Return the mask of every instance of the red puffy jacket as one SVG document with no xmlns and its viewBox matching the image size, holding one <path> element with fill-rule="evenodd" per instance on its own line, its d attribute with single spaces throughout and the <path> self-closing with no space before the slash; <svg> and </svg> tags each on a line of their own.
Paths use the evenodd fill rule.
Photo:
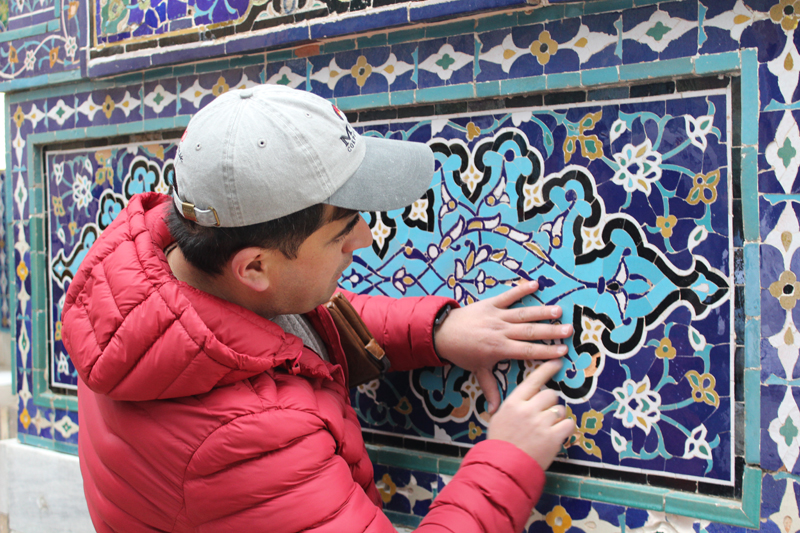
<svg viewBox="0 0 800 533">
<path fill-rule="evenodd" d="M 93 523 L 99 532 L 299 532 L 394 531 L 383 512 L 356 415 L 350 405 L 341 365 L 326 363 L 294 336 L 248 310 L 204 293 L 174 278 L 162 250 L 172 242 L 162 216 L 172 200 L 159 194 L 137 195 L 92 247 L 70 286 L 63 311 L 64 343 L 81 378 L 78 391 L 81 428 L 79 450 L 85 493 Z M 486 440 L 468 453 L 460 470 L 432 505 L 419 530 L 504 533 L 521 530 L 543 486 L 544 474 L 535 461 L 509 443 Z M 393 299 L 350 295 L 377 339 L 386 349 L 395 370 L 439 364 L 432 345 L 432 318 L 447 300 L 436 298 Z M 333 362 L 343 362 L 340 343 L 330 315 L 322 306 L 308 315 L 327 345 Z"/>
</svg>

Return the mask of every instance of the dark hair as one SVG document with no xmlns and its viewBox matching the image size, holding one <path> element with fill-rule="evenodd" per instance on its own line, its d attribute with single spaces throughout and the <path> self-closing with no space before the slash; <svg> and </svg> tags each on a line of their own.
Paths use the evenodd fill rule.
<svg viewBox="0 0 800 533">
<path fill-rule="evenodd" d="M 238 227 L 205 227 L 184 218 L 173 204 L 173 208 L 167 211 L 166 223 L 170 232 L 187 261 L 195 267 L 208 274 L 215 275 L 222 273 L 223 267 L 237 251 L 250 247 L 258 247 L 268 249 L 276 249 L 289 259 L 294 259 L 301 244 L 312 234 L 325 224 L 351 216 L 356 211 L 336 207 L 328 217 L 324 217 L 324 204 L 318 204 L 280 218 L 262 223 Z"/>
</svg>

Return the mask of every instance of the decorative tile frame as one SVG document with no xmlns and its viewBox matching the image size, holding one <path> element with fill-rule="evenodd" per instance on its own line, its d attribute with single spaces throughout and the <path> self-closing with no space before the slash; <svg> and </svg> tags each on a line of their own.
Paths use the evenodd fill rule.
<svg viewBox="0 0 800 533">
<path fill-rule="evenodd" d="M 799 440 L 791 432 L 797 412 L 795 366 L 778 365 L 775 352 L 790 352 L 793 345 L 787 342 L 765 349 L 777 316 L 770 288 L 782 274 L 761 268 L 765 255 L 779 253 L 793 273 L 793 256 L 781 240 L 788 223 L 779 219 L 799 199 L 797 186 L 778 176 L 775 170 L 788 171 L 775 165 L 779 149 L 796 146 L 791 127 L 779 125 L 794 110 L 793 93 L 786 96 L 793 72 L 774 74 L 769 65 L 777 56 L 785 66 L 792 41 L 770 32 L 783 21 L 770 21 L 770 7 L 761 1 L 755 10 L 743 3 L 730 1 L 692 10 L 688 2 L 650 2 L 594 2 L 590 4 L 553 6 L 524 17 L 517 14 L 394 32 L 365 39 L 324 43 L 319 53 L 332 55 L 326 64 L 292 49 L 263 55 L 166 69 L 100 82 L 79 84 L 14 95 L 8 109 L 12 117 L 15 103 L 24 107 L 23 114 L 32 115 L 31 102 L 52 111 L 61 98 L 70 109 L 80 107 L 91 93 L 98 105 L 108 94 L 116 105 L 132 98 L 139 101 L 129 116 L 112 108 L 109 116 L 96 114 L 97 122 L 75 113 L 64 122 L 25 119 L 20 137 L 25 145 L 15 145 L 9 128 L 9 190 L 13 203 L 14 254 L 9 258 L 14 272 L 22 259 L 32 272 L 14 285 L 12 296 L 20 311 L 13 323 L 21 407 L 43 407 L 20 431 L 22 440 L 58 449 L 75 450 L 52 422 L 74 420 L 74 404 L 43 390 L 31 392 L 32 378 L 45 376 L 45 366 L 29 359 L 31 326 L 42 329 L 44 315 L 30 312 L 33 270 L 42 268 L 43 225 L 34 220 L 44 216 L 43 182 L 27 183 L 42 159 L 32 160 L 28 153 L 82 138 L 121 137 L 182 128 L 193 111 L 213 98 L 212 88 L 221 76 L 225 85 L 236 84 L 248 68 L 248 81 L 266 81 L 283 70 L 288 80 L 297 75 L 301 84 L 320 90 L 325 82 L 312 78 L 335 59 L 352 70 L 358 63 L 358 51 L 383 46 L 397 46 L 396 57 L 411 65 L 400 53 L 404 43 L 441 39 L 456 52 L 466 53 L 460 38 L 467 26 L 481 37 L 489 32 L 538 24 L 553 36 L 562 18 L 603 16 L 605 11 L 623 10 L 620 32 L 633 32 L 642 19 L 659 12 L 694 22 L 694 40 L 678 37 L 659 52 L 624 47 L 633 38 L 622 40 L 622 58 L 613 54 L 574 63 L 564 72 L 554 63 L 537 75 L 520 77 L 520 73 L 489 68 L 473 59 L 471 81 L 456 77 L 453 83 L 419 79 L 423 57 L 412 58 L 416 67 L 385 86 L 353 83 L 333 87 L 340 92 L 330 95 L 340 108 L 355 112 L 388 106 L 427 105 L 444 108 L 463 99 L 512 98 L 531 92 L 549 91 L 545 98 L 559 97 L 567 104 L 578 90 L 614 95 L 618 85 L 635 85 L 644 81 L 732 73 L 741 75 L 740 108 L 734 108 L 734 119 L 743 124 L 734 157 L 742 176 L 740 196 L 741 224 L 741 277 L 736 280 L 735 297 L 740 304 L 743 346 L 737 353 L 743 397 L 737 397 L 744 458 L 741 505 L 728 498 L 703 497 L 661 487 L 639 487 L 563 473 L 548 476 L 551 495 L 542 499 L 529 527 L 536 531 L 557 518 L 569 518 L 575 528 L 598 518 L 605 528 L 638 527 L 661 512 L 701 517 L 700 526 L 708 531 L 730 531 L 722 522 L 757 528 L 760 520 L 776 528 L 785 516 L 796 516 L 798 472 L 796 450 Z M 394 468 L 437 475 L 437 486 L 444 486 L 459 460 L 429 453 L 386 448 L 378 438 L 370 447 L 379 471 L 393 479 Z M 143 103 L 159 86 L 174 99 L 162 107 Z M 395 494 L 419 494 L 410 479 L 398 474 Z M 742 29 L 726 23 L 721 15 L 731 12 L 750 17 Z M 197 102 L 178 96 L 196 81 L 203 92 Z M 417 518 L 397 505 L 392 518 L 413 525 Z M 760 40 L 765 41 L 788 53 L 771 54 Z M 778 246 L 764 243 L 777 227 Z M 761 465 L 764 470 L 785 469 L 781 474 L 766 474 L 750 465 Z M 640 90 L 651 93 L 659 88 L 652 83 Z M 771 306 L 769 318 L 762 320 L 762 308 Z M 653 513 L 642 513 L 627 505 L 649 508 Z M 431 478 L 419 475 L 416 483 L 432 483 Z M 26 156 L 12 167 L 16 151 Z M 780 215 L 771 216 L 771 206 L 780 206 Z M 433 496 L 438 489 L 426 488 Z"/>
</svg>

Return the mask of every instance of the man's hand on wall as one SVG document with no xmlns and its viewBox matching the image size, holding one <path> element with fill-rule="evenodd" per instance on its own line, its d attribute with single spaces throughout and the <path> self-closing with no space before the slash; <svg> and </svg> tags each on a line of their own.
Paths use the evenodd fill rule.
<svg viewBox="0 0 800 533">
<path fill-rule="evenodd" d="M 453 310 L 435 331 L 435 348 L 441 358 L 475 374 L 489 405 L 489 412 L 494 413 L 500 405 L 500 394 L 492 370 L 497 362 L 508 359 L 531 360 L 552 359 L 566 354 L 568 348 L 562 344 L 548 345 L 530 341 L 561 339 L 569 337 L 573 332 L 572 325 L 560 325 L 544 324 L 539 322 L 557 319 L 561 316 L 561 308 L 557 306 L 537 306 L 508 308 L 524 297 L 533 293 L 539 288 L 536 281 L 522 284 L 500 295 Z"/>
<path fill-rule="evenodd" d="M 537 369 L 515 388 L 492 418 L 488 431 L 488 439 L 496 439 L 505 441 L 515 445 L 534 459 L 544 470 L 548 468 L 565 441 L 575 431 L 575 422 L 570 418 L 565 418 L 565 410 L 563 406 L 557 405 L 558 399 L 557 393 L 551 389 L 540 390 L 545 383 L 554 376 L 561 366 L 561 361 L 549 361 Z"/>
</svg>

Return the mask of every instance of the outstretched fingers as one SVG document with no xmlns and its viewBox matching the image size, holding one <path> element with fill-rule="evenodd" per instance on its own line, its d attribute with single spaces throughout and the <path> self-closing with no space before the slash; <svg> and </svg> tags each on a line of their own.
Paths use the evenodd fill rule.
<svg viewBox="0 0 800 533">
<path fill-rule="evenodd" d="M 513 398 L 519 401 L 524 401 L 531 400 L 540 390 L 542 386 L 554 376 L 558 372 L 562 365 L 561 360 L 552 360 L 545 363 L 535 370 L 524 380 L 515 389 L 509 396 L 509 399 Z"/>
</svg>

